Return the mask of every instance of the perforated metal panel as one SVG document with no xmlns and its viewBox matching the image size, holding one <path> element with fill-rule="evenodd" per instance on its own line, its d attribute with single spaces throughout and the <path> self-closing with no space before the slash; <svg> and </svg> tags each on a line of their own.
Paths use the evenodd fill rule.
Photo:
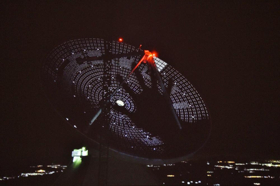
<svg viewBox="0 0 280 186">
<path fill-rule="evenodd" d="M 128 75 L 143 55 L 143 51 L 130 45 L 114 41 L 105 41 L 110 44 L 106 47 L 104 39 L 94 38 L 86 38 L 68 41 L 60 45 L 53 50 L 44 61 L 42 74 L 44 87 L 52 102 L 69 124 L 92 140 L 98 142 L 98 137 L 100 132 L 106 123 L 100 117 L 89 127 L 90 122 L 98 110 L 103 107 L 104 95 L 108 95 L 109 101 L 109 111 L 106 115 L 109 134 L 108 139 L 112 150 L 120 152 L 125 155 L 151 160 L 162 159 L 174 159 L 186 156 L 194 152 L 202 146 L 208 137 L 211 126 L 208 112 L 204 102 L 199 94 L 187 79 L 175 69 L 162 60 L 156 57 L 154 59 L 164 84 L 170 95 L 171 101 L 184 130 L 178 130 L 171 114 L 167 108 L 168 106 L 163 98 L 162 91 L 147 64 L 141 64 L 138 68 L 121 87 L 118 87 Z M 109 82 L 107 90 L 104 90 L 104 78 Z M 124 103 L 123 107 L 116 105 L 118 100 Z M 110 68 L 104 68 L 104 64 L 110 65 Z M 104 69 L 109 69 L 109 72 L 104 73 Z M 117 92 L 113 93 L 117 88 Z"/>
</svg>

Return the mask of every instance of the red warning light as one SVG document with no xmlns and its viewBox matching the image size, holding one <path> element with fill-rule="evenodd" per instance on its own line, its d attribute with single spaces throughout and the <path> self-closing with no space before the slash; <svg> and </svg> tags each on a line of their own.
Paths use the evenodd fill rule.
<svg viewBox="0 0 280 186">
<path fill-rule="evenodd" d="M 119 42 L 123 42 L 123 38 L 119 38 Z"/>
<path fill-rule="evenodd" d="M 156 51 L 152 51 L 152 55 L 155 57 L 158 57 L 158 53 Z"/>
</svg>

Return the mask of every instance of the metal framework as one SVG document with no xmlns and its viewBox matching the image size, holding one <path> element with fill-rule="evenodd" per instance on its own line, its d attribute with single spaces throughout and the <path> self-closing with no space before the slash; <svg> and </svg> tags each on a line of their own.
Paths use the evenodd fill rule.
<svg viewBox="0 0 280 186">
<path fill-rule="evenodd" d="M 45 59 L 42 72 L 43 82 L 46 88 L 46 92 L 57 109 L 71 126 L 95 143 L 101 144 L 100 149 L 101 154 L 107 145 L 114 152 L 119 153 L 123 156 L 147 163 L 158 163 L 182 159 L 198 150 L 207 140 L 211 126 L 210 118 L 204 102 L 201 97 L 189 81 L 181 74 L 171 66 L 157 57 L 153 57 L 154 67 L 142 62 L 137 68 L 134 73 L 130 74 L 133 69 L 144 55 L 144 51 L 131 45 L 116 41 L 110 41 L 98 38 L 86 38 L 68 41 L 55 48 Z M 101 131 L 107 131 L 106 135 Z M 109 101 L 105 107 L 104 103 Z"/>
</svg>

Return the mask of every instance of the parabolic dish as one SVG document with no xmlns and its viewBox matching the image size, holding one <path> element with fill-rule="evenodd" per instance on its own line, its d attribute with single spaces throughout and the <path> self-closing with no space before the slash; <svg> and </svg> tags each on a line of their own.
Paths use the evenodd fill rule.
<svg viewBox="0 0 280 186">
<path fill-rule="evenodd" d="M 42 77 L 44 88 L 51 102 L 70 125 L 94 143 L 99 143 L 101 138 L 106 138 L 111 150 L 125 156 L 139 160 L 146 163 L 179 161 L 189 156 L 202 147 L 209 136 L 211 124 L 208 112 L 204 102 L 199 94 L 189 81 L 169 64 L 158 58 L 154 57 L 157 68 L 172 102 L 174 108 L 182 126 L 180 131 L 164 98 L 162 90 L 148 65 L 143 63 L 138 68 L 128 79 L 124 81 L 128 75 L 143 55 L 143 50 L 127 44 L 116 41 L 110 41 L 98 38 L 85 38 L 67 41 L 54 49 L 44 60 L 42 71 Z M 89 125 L 100 108 L 103 108 L 101 113 L 93 123 Z"/>
</svg>

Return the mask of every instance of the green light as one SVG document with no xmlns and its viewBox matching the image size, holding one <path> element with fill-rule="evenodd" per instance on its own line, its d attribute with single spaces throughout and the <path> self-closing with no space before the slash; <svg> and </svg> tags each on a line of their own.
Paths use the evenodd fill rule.
<svg viewBox="0 0 280 186">
<path fill-rule="evenodd" d="M 80 157 L 74 157 L 73 160 L 73 167 L 75 168 L 79 166 L 82 162 L 82 158 Z"/>
<path fill-rule="evenodd" d="M 73 157 L 73 163 L 77 163 L 82 161 L 81 157 Z"/>
<path fill-rule="evenodd" d="M 72 151 L 73 163 L 75 163 L 75 166 L 81 163 L 82 161 L 81 155 L 82 156 L 88 156 L 88 150 L 86 150 L 86 147 L 82 147 L 81 149 L 75 149 Z"/>
</svg>

